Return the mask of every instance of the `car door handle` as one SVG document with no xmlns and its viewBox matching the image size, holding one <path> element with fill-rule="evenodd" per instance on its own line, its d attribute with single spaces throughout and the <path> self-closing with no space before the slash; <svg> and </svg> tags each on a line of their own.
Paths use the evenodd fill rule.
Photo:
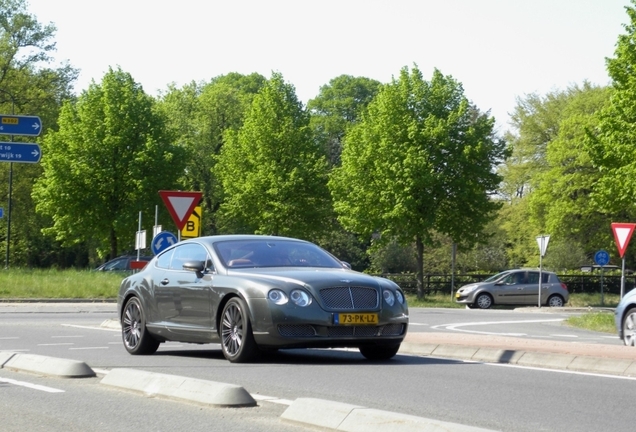
<svg viewBox="0 0 636 432">
<path fill-rule="evenodd" d="M 160 282 L 162 285 L 166 285 L 169 284 L 169 280 L 166 278 L 165 278 Z"/>
</svg>

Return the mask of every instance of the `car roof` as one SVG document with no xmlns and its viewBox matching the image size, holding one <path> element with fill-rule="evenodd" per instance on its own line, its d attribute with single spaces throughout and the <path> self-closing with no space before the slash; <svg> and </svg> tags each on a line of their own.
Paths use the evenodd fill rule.
<svg viewBox="0 0 636 432">
<path fill-rule="evenodd" d="M 179 243 L 187 243 L 204 241 L 208 243 L 214 243 L 226 241 L 245 240 L 260 240 L 279 241 L 283 240 L 310 243 L 304 240 L 295 238 L 279 236 L 267 235 L 239 234 L 234 234 L 232 235 L 220 235 L 206 236 L 189 239 L 185 240 Z"/>
</svg>

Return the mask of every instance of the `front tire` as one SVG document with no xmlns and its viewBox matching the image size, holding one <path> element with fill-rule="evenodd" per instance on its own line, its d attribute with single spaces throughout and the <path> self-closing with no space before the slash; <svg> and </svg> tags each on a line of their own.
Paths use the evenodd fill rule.
<svg viewBox="0 0 636 432">
<path fill-rule="evenodd" d="M 388 360 L 394 357 L 397 353 L 400 347 L 399 343 L 395 345 L 381 346 L 376 345 L 374 346 L 363 346 L 359 347 L 360 352 L 363 356 L 369 360 Z"/>
<path fill-rule="evenodd" d="M 125 348 L 130 354 L 137 355 L 153 354 L 158 349 L 160 342 L 153 338 L 149 333 L 146 327 L 146 320 L 144 311 L 140 301 L 137 297 L 131 297 L 125 305 L 121 320 L 122 320 L 122 338 Z"/>
<path fill-rule="evenodd" d="M 636 346 L 636 308 L 633 308 L 628 311 L 623 320 L 623 327 L 622 325 L 623 333 L 623 341 L 626 346 Z"/>
<path fill-rule="evenodd" d="M 236 296 L 228 301 L 223 310 L 221 318 L 221 344 L 223 353 L 226 359 L 234 363 L 248 362 L 257 358 L 259 353 L 259 350 L 254 339 L 247 306 L 243 300 Z"/>
<path fill-rule="evenodd" d="M 482 309 L 489 309 L 493 304 L 493 300 L 491 296 L 489 294 L 485 293 L 481 293 L 476 297 L 474 305 L 479 308 Z"/>
</svg>

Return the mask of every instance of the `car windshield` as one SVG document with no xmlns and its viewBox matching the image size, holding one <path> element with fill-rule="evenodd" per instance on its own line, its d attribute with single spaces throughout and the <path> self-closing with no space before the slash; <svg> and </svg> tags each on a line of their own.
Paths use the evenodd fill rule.
<svg viewBox="0 0 636 432">
<path fill-rule="evenodd" d="M 343 268 L 342 263 L 324 250 L 313 244 L 309 243 L 285 240 L 236 240 L 216 242 L 214 248 L 226 267 L 235 268 L 258 267 L 310 267 Z"/>
<path fill-rule="evenodd" d="M 509 271 L 505 271 L 500 273 L 499 273 L 492 276 L 484 280 L 484 282 L 493 282 L 498 280 L 503 277 L 509 273 L 510 273 Z"/>
</svg>

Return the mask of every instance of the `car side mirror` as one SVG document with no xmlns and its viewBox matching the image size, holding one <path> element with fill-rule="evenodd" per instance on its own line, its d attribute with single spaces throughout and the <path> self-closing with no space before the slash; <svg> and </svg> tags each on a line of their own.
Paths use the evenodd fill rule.
<svg viewBox="0 0 636 432">
<path fill-rule="evenodd" d="M 341 262 L 343 265 L 345 267 L 350 270 L 352 269 L 351 264 L 345 261 L 341 261 Z"/>
<path fill-rule="evenodd" d="M 198 278 L 201 278 L 205 269 L 205 261 L 188 261 L 190 262 L 185 262 L 182 266 L 183 269 L 189 271 L 195 272 Z"/>
</svg>

